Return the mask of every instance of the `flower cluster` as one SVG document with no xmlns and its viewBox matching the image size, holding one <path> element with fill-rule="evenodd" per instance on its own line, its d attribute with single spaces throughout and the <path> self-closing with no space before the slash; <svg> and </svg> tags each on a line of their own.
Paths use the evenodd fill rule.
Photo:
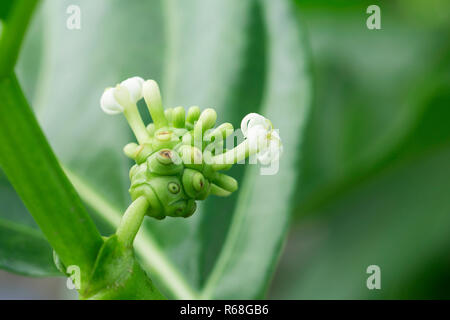
<svg viewBox="0 0 450 320">
<path fill-rule="evenodd" d="M 245 140 L 235 147 L 227 149 L 225 141 L 234 131 L 232 124 L 224 123 L 215 127 L 217 116 L 215 109 L 208 108 L 202 111 L 197 106 L 191 107 L 186 111 L 184 107 L 163 108 L 158 84 L 153 80 L 144 81 L 141 77 L 132 77 L 111 88 L 105 90 L 100 101 L 101 109 L 108 114 L 116 114 L 123 113 L 135 135 L 138 143 L 130 143 L 124 147 L 124 153 L 137 163 L 130 169 L 130 193 L 133 200 L 143 196 L 149 204 L 146 214 L 160 220 L 167 216 L 187 217 L 193 214 L 196 208 L 195 200 L 203 200 L 209 195 L 227 196 L 236 190 L 238 185 L 236 180 L 220 171 L 229 169 L 232 165 L 249 157 L 255 155 L 260 163 L 266 165 L 279 160 L 282 150 L 280 135 L 274 130 L 271 122 L 261 115 L 254 113 L 249 114 L 242 120 L 241 127 Z M 137 108 L 137 102 L 144 98 L 153 122 L 146 127 Z"/>
</svg>

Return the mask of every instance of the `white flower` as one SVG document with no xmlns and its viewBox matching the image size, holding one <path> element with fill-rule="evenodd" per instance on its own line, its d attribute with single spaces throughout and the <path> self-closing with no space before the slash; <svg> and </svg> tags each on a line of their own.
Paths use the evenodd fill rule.
<svg viewBox="0 0 450 320">
<path fill-rule="evenodd" d="M 241 123 L 241 129 L 244 136 L 249 140 L 250 153 L 257 153 L 257 159 L 261 164 L 266 165 L 278 161 L 283 150 L 280 137 L 278 132 L 274 131 L 270 120 L 257 113 L 250 113 L 244 117 Z"/>
<path fill-rule="evenodd" d="M 120 113 L 124 111 L 124 109 L 116 100 L 114 96 L 115 90 L 115 88 L 107 88 L 104 92 L 101 98 L 100 103 L 102 110 L 106 113 L 112 115 Z"/>
<path fill-rule="evenodd" d="M 259 114 L 255 113 L 252 113 L 248 114 L 242 119 L 241 124 L 241 129 L 245 138 L 246 137 L 248 136 L 248 130 L 255 127 L 260 126 L 266 130 L 272 130 L 272 126 L 271 121 Z"/>
<path fill-rule="evenodd" d="M 117 101 L 115 93 L 116 93 L 117 87 L 112 88 L 107 88 L 104 92 L 101 98 L 100 103 L 102 110 L 106 113 L 112 115 L 120 113 L 124 111 L 125 106 Z M 121 82 L 119 86 L 127 89 L 129 99 L 131 103 L 135 103 L 142 98 L 142 85 L 144 81 L 141 77 L 131 77 Z"/>
<path fill-rule="evenodd" d="M 144 82 L 145 81 L 141 78 L 136 76 L 128 79 L 124 80 L 120 85 L 128 89 L 129 94 L 131 99 L 134 104 L 142 98 L 142 86 Z"/>
<path fill-rule="evenodd" d="M 279 134 L 275 131 L 273 130 L 267 135 L 270 135 L 267 140 L 267 147 L 259 152 L 258 155 L 258 160 L 260 163 L 264 165 L 268 165 L 273 162 L 279 161 L 279 157 L 280 158 L 283 151 L 283 148 Z"/>
</svg>

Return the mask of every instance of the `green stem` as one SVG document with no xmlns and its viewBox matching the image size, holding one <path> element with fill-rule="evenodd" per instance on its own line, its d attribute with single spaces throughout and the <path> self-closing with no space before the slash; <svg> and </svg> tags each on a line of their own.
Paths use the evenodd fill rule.
<svg viewBox="0 0 450 320">
<path fill-rule="evenodd" d="M 256 148 L 251 149 L 249 144 L 248 139 L 246 139 L 236 147 L 224 153 L 214 156 L 212 159 L 213 164 L 212 165 L 213 169 L 217 171 L 219 170 L 223 170 L 229 167 L 230 164 L 234 164 L 243 160 L 252 155 L 257 153 Z"/>
<path fill-rule="evenodd" d="M 16 0 L 7 18 L 3 23 L 2 33 L 0 39 L 0 79 L 10 74 L 14 68 L 18 57 L 21 45 L 34 10 L 40 0 Z"/>
<path fill-rule="evenodd" d="M 146 129 L 146 128 L 137 108 L 136 104 L 129 103 L 131 104 L 127 105 L 124 111 L 124 115 L 126 118 L 139 144 L 142 144 L 150 141 L 150 136 Z"/>
<path fill-rule="evenodd" d="M 116 233 L 118 239 L 123 245 L 127 247 L 131 247 L 143 221 L 146 212 L 149 206 L 149 203 L 144 196 L 140 196 L 128 207 L 123 216 L 119 226 Z"/>
</svg>

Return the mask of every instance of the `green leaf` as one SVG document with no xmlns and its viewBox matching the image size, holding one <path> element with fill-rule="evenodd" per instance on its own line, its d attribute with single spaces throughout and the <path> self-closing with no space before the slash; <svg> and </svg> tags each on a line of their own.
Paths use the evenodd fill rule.
<svg viewBox="0 0 450 320">
<path fill-rule="evenodd" d="M 86 280 L 86 276 L 93 264 L 102 239 L 81 203 L 72 186 L 62 171 L 34 117 L 23 95 L 15 77 L 0 78 L 0 118 L 9 120 L 3 122 L 0 128 L 0 165 L 17 192 L 50 243 L 66 265 L 77 264 L 84 273 L 82 280 Z"/>
<path fill-rule="evenodd" d="M 23 38 L 27 29 L 35 8 L 40 0 L 16 0 L 12 3 L 8 0 L 0 6 L 0 18 L 7 18 L 0 23 L 0 77 L 8 76 L 13 70 L 16 64 Z"/>
<path fill-rule="evenodd" d="M 429 85 L 428 93 L 418 101 L 420 116 L 407 136 L 382 166 L 337 198 L 323 203 L 315 209 L 314 215 L 303 219 L 294 231 L 278 273 L 276 285 L 272 293 L 274 298 L 303 299 L 331 299 L 402 298 L 423 299 L 448 297 L 448 292 L 441 289 L 447 287 L 448 281 L 443 275 L 450 266 L 447 257 L 449 248 L 448 231 L 450 224 L 448 194 L 450 186 L 450 131 L 448 124 L 450 117 L 450 88 L 447 76 Z M 366 286 L 366 268 L 373 263 L 381 268 L 382 289 L 370 291 Z"/>
<path fill-rule="evenodd" d="M 38 276 L 49 277 L 57 274 L 52 257 L 52 249 L 41 232 L 30 214 L 26 209 L 17 194 L 0 169 L 0 202 L 2 205 L 0 212 L 0 224 L 3 230 L 0 234 L 1 239 L 0 244 L 1 258 L 0 268 L 13 272 L 34 276 Z"/>
<path fill-rule="evenodd" d="M 304 42 L 297 19 L 288 1 L 262 1 L 263 16 L 266 26 L 267 43 L 271 44 L 268 50 L 268 64 L 266 86 L 262 113 L 268 116 L 279 129 L 283 140 L 284 153 L 279 172 L 272 176 L 261 175 L 255 167 L 247 170 L 228 235 L 220 256 L 206 285 L 204 296 L 225 299 L 263 298 L 282 246 L 289 224 L 291 199 L 295 186 L 298 157 L 297 149 L 301 147 L 302 131 L 309 107 L 311 86 L 304 48 Z"/>
<path fill-rule="evenodd" d="M 13 0 L 5 0 L 0 3 L 0 20 L 1 20 L 5 19 L 8 15 L 12 6 Z"/>
<path fill-rule="evenodd" d="M 321 210 L 323 215 L 334 217 L 326 220 L 314 219 L 305 219 L 300 226 L 295 229 L 295 234 L 285 252 L 286 258 L 281 265 L 272 298 L 291 299 L 358 299 L 381 298 L 448 298 L 448 292 L 436 290 L 429 292 L 423 290 L 407 291 L 410 286 L 422 288 L 427 285 L 427 280 L 431 279 L 435 289 L 442 287 L 442 270 L 448 270 L 448 228 L 450 224 L 448 194 L 450 186 L 450 146 L 385 170 L 372 179 L 366 181 L 356 189 Z M 367 290 L 366 281 L 369 276 L 365 271 L 369 265 L 378 265 L 381 269 L 381 290 Z"/>
<path fill-rule="evenodd" d="M 339 10 L 326 8 L 327 1 L 299 1 L 299 7 L 308 27 L 314 59 L 316 97 L 306 132 L 301 167 L 301 188 L 297 191 L 298 204 L 296 215 L 300 217 L 314 212 L 314 208 L 327 198 L 347 189 L 353 182 L 368 174 L 393 151 L 413 126 L 421 111 L 414 102 L 416 93 L 431 76 L 430 71 L 448 50 L 448 46 L 443 45 L 442 35 L 433 29 L 406 21 L 402 15 L 388 9 L 383 12 L 383 24 L 388 30 L 373 31 L 361 26 L 361 20 L 368 5 L 362 2 L 344 1 L 337 1 L 335 6 L 344 7 Z M 400 12 L 407 8 L 401 7 Z"/>
<path fill-rule="evenodd" d="M 14 272 L 29 276 L 56 276 L 61 275 L 54 265 L 52 255 L 52 249 L 40 231 L 33 228 L 18 224 L 2 219 L 0 219 L 0 268 L 5 270 Z"/>
</svg>

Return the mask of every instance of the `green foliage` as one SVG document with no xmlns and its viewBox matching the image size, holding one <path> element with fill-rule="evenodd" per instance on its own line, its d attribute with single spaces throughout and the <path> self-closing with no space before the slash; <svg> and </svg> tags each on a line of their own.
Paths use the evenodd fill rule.
<svg viewBox="0 0 450 320">
<path fill-rule="evenodd" d="M 383 31 L 371 32 L 361 27 L 361 15 L 364 5 L 354 3 L 354 8 L 346 6 L 347 2 L 339 2 L 342 7 L 323 10 L 321 0 L 312 4 L 298 3 L 309 28 L 315 62 L 317 97 L 305 137 L 306 141 L 301 184 L 303 190 L 298 190 L 299 203 L 296 210 L 296 220 L 289 243 L 275 279 L 271 298 L 447 298 L 448 240 L 448 201 L 444 190 L 448 190 L 450 126 L 449 102 L 450 84 L 449 78 L 450 62 L 448 52 L 448 28 L 433 18 L 427 23 L 422 18 L 433 14 L 435 1 L 422 5 L 422 15 L 411 14 L 412 5 L 405 0 L 382 5 Z M 382 290 L 368 291 L 364 283 L 368 276 L 365 269 L 373 263 L 381 267 Z"/>
<path fill-rule="evenodd" d="M 268 117 L 281 132 L 285 153 L 276 176 L 261 176 L 255 167 L 236 166 L 229 173 L 239 181 L 240 189 L 228 198 L 209 198 L 199 204 L 196 214 L 189 219 L 145 220 L 134 244 L 141 270 L 131 251 L 110 238 L 103 246 L 99 260 L 109 262 L 96 267 L 91 288 L 101 297 L 113 297 L 98 291 L 124 268 L 135 268 L 140 280 L 146 271 L 159 289 L 169 298 L 264 298 L 273 277 L 268 298 L 448 298 L 449 204 L 450 125 L 450 68 L 448 19 L 441 13 L 450 9 L 444 0 L 426 2 L 401 0 L 382 3 L 382 31 L 366 29 L 366 8 L 372 1 L 312 0 L 293 1 L 285 0 L 180 0 L 126 1 L 115 0 L 77 1 L 83 13 L 81 30 L 66 30 L 64 12 L 70 0 L 49 0 L 43 3 L 24 45 L 17 72 L 51 146 L 103 235 L 113 233 L 130 201 L 128 169 L 133 165 L 121 152 L 123 146 L 134 139 L 124 119 L 104 116 L 98 102 L 105 87 L 134 75 L 160 82 L 165 107 L 197 105 L 217 109 L 219 122 L 229 121 L 236 127 L 245 114 L 257 111 Z M 0 268 L 36 276 L 56 276 L 48 246 L 7 182 L 0 185 L 0 255 Z M 382 267 L 382 291 L 366 289 L 366 267 L 374 263 Z M 25 164 L 34 175 L 22 177 L 37 189 L 48 174 L 45 168 Z M 143 281 L 143 291 L 154 292 L 151 282 Z M 20 115 L 3 110 L 2 119 Z M 281 262 L 277 265 L 289 230 L 289 236 Z M 101 269 L 117 262 L 117 270 Z M 121 283 L 137 283 L 133 275 Z M 310 44 L 304 42 L 302 33 L 306 31 Z M 54 247 L 51 236 L 44 229 L 44 234 Z M 36 249 L 32 253 L 27 244 L 32 242 Z M 92 292 L 84 298 L 97 297 Z M 10 248 L 21 241 L 16 250 Z"/>
<path fill-rule="evenodd" d="M 245 113 L 260 111 L 272 119 L 281 132 L 286 128 L 286 150 L 279 175 L 260 177 L 256 169 L 247 170 L 241 191 L 228 202 L 209 198 L 193 218 L 186 220 L 145 221 L 143 229 L 136 241 L 135 248 L 143 266 L 160 289 L 172 298 L 219 297 L 262 297 L 268 285 L 288 228 L 290 200 L 296 178 L 290 172 L 296 166 L 297 154 L 310 97 L 309 79 L 304 56 L 302 35 L 290 3 L 286 1 L 274 4 L 270 1 L 179 1 L 124 2 L 120 1 L 81 1 L 80 5 L 84 13 L 81 30 L 73 31 L 59 27 L 65 23 L 65 16 L 59 14 L 71 1 L 47 1 L 40 12 L 48 17 L 42 32 L 46 33 L 45 44 L 33 44 L 45 47 L 36 87 L 25 80 L 30 76 L 20 65 L 18 71 L 24 80 L 40 122 L 52 146 L 78 192 L 89 207 L 103 233 L 111 232 L 130 201 L 127 191 L 129 185 L 127 173 L 131 164 L 121 153 L 121 149 L 131 138 L 131 133 L 122 119 L 107 118 L 99 108 L 99 99 L 105 87 L 122 79 L 135 74 L 162 82 L 164 105 L 171 106 L 197 104 L 204 108 L 211 106 L 217 110 L 221 121 L 232 121 L 236 128 Z M 260 194 L 272 202 L 265 208 L 257 200 L 248 202 L 247 196 L 258 198 Z M 21 62 L 26 65 L 36 56 L 24 51 Z M 296 111 L 298 117 L 285 118 L 282 114 Z M 246 260 L 248 250 L 258 258 Z M 242 179 L 243 167 L 234 171 Z M 222 17 L 211 24 L 211 17 Z M 278 37 L 284 30 L 288 31 L 284 37 Z"/>
<path fill-rule="evenodd" d="M 6 19 L 9 14 L 10 10 L 12 6 L 13 0 L 4 0 L 6 1 L 2 1 L 0 5 L 0 20 Z"/>
<path fill-rule="evenodd" d="M 3 121 L 0 131 L 0 166 L 56 253 L 63 266 L 77 266 L 82 297 L 87 292 L 91 295 L 99 295 L 113 298 L 163 298 L 153 285 L 135 259 L 130 247 L 125 250 L 119 246 L 112 245 L 112 253 L 103 248 L 111 248 L 109 240 L 102 246 L 103 240 L 73 187 L 63 172 L 22 92 L 13 70 L 25 31 L 37 1 L 30 2 L 23 0 L 14 2 L 11 14 L 5 22 L 0 39 L 0 116 Z M 54 275 L 55 268 L 48 258 L 48 244 L 40 238 L 40 234 L 10 222 L 2 221 L 2 237 L 1 242 L 3 255 L 0 266 L 13 269 L 20 272 L 38 275 L 43 273 L 38 266 Z M 101 264 L 105 259 L 118 267 L 122 264 L 127 271 L 117 278 L 117 270 L 107 269 Z M 28 243 L 34 238 L 35 242 L 27 248 L 13 250 L 11 242 L 24 235 L 22 245 Z M 109 279 L 110 285 L 105 287 L 97 275 L 100 263 L 101 273 L 104 278 Z M 39 259 L 34 255 L 43 253 Z M 29 260 L 27 265 L 23 260 Z"/>
<path fill-rule="evenodd" d="M 52 252 L 51 248 L 41 232 L 30 227 L 8 221 L 0 218 L 0 267 L 6 270 L 19 273 L 24 275 L 37 276 L 55 276 L 60 275 L 58 271 L 52 263 Z"/>
</svg>

